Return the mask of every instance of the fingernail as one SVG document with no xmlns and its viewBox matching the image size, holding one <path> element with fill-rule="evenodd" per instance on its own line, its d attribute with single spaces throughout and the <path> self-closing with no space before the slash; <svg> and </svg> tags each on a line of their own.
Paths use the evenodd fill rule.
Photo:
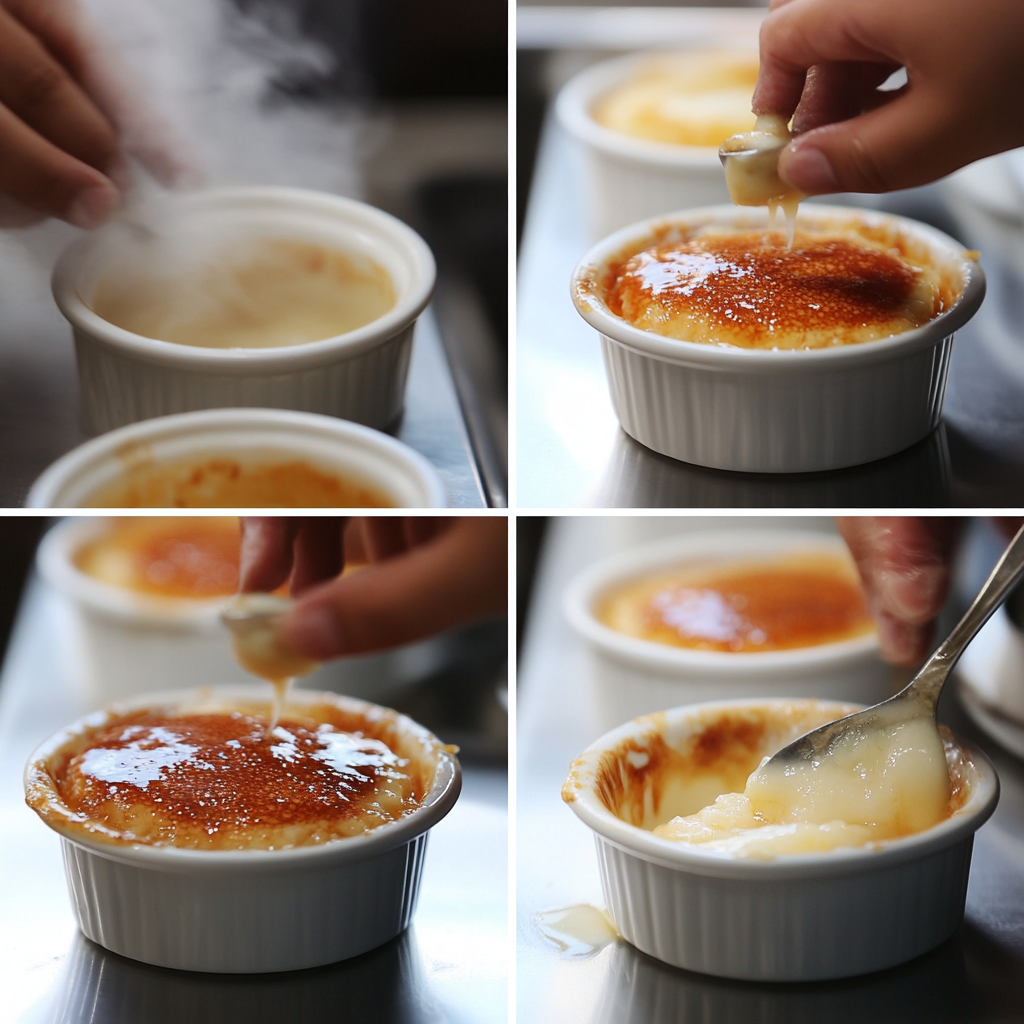
<svg viewBox="0 0 1024 1024">
<path fill-rule="evenodd" d="M 281 619 L 278 628 L 279 637 L 288 648 L 298 654 L 320 660 L 336 656 L 343 652 L 343 636 L 337 617 L 331 608 L 321 605 L 308 608 L 297 607 Z"/>
<path fill-rule="evenodd" d="M 132 179 L 131 170 L 127 162 L 123 157 L 119 157 L 115 161 L 106 171 L 107 175 L 114 183 L 118 190 L 122 193 L 128 192 L 132 184 Z"/>
<path fill-rule="evenodd" d="M 824 152 L 812 146 L 801 146 L 797 143 L 791 143 L 779 158 L 778 171 L 781 178 L 789 184 L 808 194 L 831 193 L 840 191 L 840 183 L 830 162 Z"/>
<path fill-rule="evenodd" d="M 97 227 L 106 221 L 119 205 L 120 195 L 112 185 L 97 185 L 88 187 L 79 194 L 70 207 L 66 220 L 75 226 L 88 230 Z"/>
<path fill-rule="evenodd" d="M 927 637 L 927 630 L 883 615 L 877 619 L 876 624 L 883 656 L 889 664 L 908 666 L 916 665 L 923 658 Z"/>
</svg>

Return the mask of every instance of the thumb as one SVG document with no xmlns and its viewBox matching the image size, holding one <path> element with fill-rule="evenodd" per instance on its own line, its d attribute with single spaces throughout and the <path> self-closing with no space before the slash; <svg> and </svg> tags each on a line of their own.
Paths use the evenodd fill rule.
<svg viewBox="0 0 1024 1024">
<path fill-rule="evenodd" d="M 975 158 L 966 150 L 969 144 L 966 138 L 958 145 L 957 134 L 948 128 L 955 114 L 919 91 L 909 91 L 892 101 L 869 112 L 842 122 L 825 125 L 797 136 L 783 151 L 779 158 L 778 171 L 783 180 L 808 195 L 842 192 L 880 193 L 927 184 Z"/>
</svg>

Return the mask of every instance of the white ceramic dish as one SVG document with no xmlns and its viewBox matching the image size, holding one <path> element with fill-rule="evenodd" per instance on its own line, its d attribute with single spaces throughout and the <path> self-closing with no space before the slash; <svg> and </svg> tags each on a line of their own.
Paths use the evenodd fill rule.
<svg viewBox="0 0 1024 1024">
<path fill-rule="evenodd" d="M 210 349 L 175 344 L 136 335 L 99 318 L 88 306 L 95 285 L 118 249 L 110 240 L 116 225 L 75 242 L 60 258 L 53 273 L 53 293 L 60 310 L 72 325 L 79 368 L 84 429 L 97 434 L 139 420 L 193 410 L 226 407 L 271 407 L 323 413 L 382 429 L 396 420 L 402 410 L 415 322 L 429 300 L 435 279 L 435 264 L 429 248 L 415 232 L 394 217 L 358 201 L 303 189 L 265 187 L 211 189 L 179 199 L 174 214 L 208 228 L 318 242 L 373 259 L 391 275 L 398 301 L 388 313 L 361 328 L 336 337 L 292 347 L 261 349 Z"/>
<path fill-rule="evenodd" d="M 659 57 L 652 54 L 636 54 L 597 63 L 573 78 L 558 94 L 555 110 L 562 126 L 583 146 L 586 156 L 588 225 L 595 240 L 627 225 L 671 210 L 729 202 L 729 195 L 717 148 L 674 145 L 633 137 L 601 125 L 590 114 L 596 100 L 633 76 L 642 67 Z"/>
<path fill-rule="evenodd" d="M 218 618 L 222 599 L 163 598 L 118 587 L 90 576 L 75 565 L 74 555 L 82 546 L 104 534 L 106 527 L 103 518 L 68 518 L 47 532 L 38 549 L 36 563 L 40 576 L 70 605 L 67 625 L 54 640 L 66 651 L 66 660 L 86 698 L 95 705 L 141 693 L 233 683 L 253 683 L 253 677 L 239 666 L 232 653 L 229 634 Z"/>
<path fill-rule="evenodd" d="M 407 927 L 414 912 L 423 867 L 428 830 L 446 815 L 460 795 L 461 773 L 458 761 L 425 728 L 399 715 L 399 733 L 437 761 L 434 782 L 419 808 L 405 817 L 356 837 L 287 850 L 207 851 L 136 845 L 117 845 L 83 840 L 78 833 L 61 836 L 69 887 L 79 925 L 86 936 L 106 948 L 133 959 L 175 969 L 223 973 L 260 973 L 308 968 L 356 956 L 388 941 Z M 50 756 L 79 731 L 102 722 L 103 711 L 76 722 L 48 739 L 33 753 L 26 771 L 26 781 L 33 764 Z M 372 714 L 377 706 L 320 692 L 293 692 L 291 703 L 331 701 L 348 710 Z M 119 710 L 200 701 L 207 693 L 154 695 L 118 706 Z M 268 699 L 267 687 L 220 688 L 209 693 L 214 699 Z"/>
<path fill-rule="evenodd" d="M 961 657 L 956 670 L 960 697 L 967 713 L 983 731 L 1018 757 L 1024 758 L 1024 635 L 1014 627 L 1004 605 L 989 620 Z"/>
<path fill-rule="evenodd" d="M 890 842 L 879 849 L 849 848 L 822 854 L 790 855 L 759 861 L 730 857 L 657 837 L 616 817 L 603 805 L 593 785 L 601 758 L 624 740 L 661 731 L 676 746 L 688 735 L 698 713 L 763 702 L 735 701 L 678 708 L 620 726 L 594 743 L 574 764 L 581 787 L 570 808 L 594 831 L 604 895 L 612 918 L 622 936 L 645 953 L 684 969 L 731 978 L 762 981 L 811 981 L 853 976 L 892 967 L 934 948 L 952 934 L 962 921 L 974 833 L 995 810 L 999 788 L 994 768 L 981 752 L 969 750 L 980 776 L 963 808 L 929 830 Z"/>
<path fill-rule="evenodd" d="M 442 508 L 448 504 L 444 486 L 435 468 L 413 449 L 378 431 L 327 416 L 267 409 L 224 409 L 180 414 L 132 424 L 85 443 L 52 464 L 35 482 L 25 502 L 28 508 L 80 508 L 97 490 L 117 480 L 127 466 L 213 455 L 264 458 L 301 459 L 329 472 L 334 471 L 378 489 L 400 507 Z"/>
<path fill-rule="evenodd" d="M 855 639 L 794 650 L 757 653 L 734 653 L 688 650 L 624 635 L 599 622 L 594 613 L 595 602 L 610 588 L 647 573 L 662 571 L 676 564 L 754 557 L 776 557 L 791 551 L 847 553 L 842 540 L 811 531 L 738 529 L 698 533 L 665 539 L 616 554 L 586 569 L 572 581 L 565 595 L 565 611 L 572 627 L 588 646 L 599 728 L 610 729 L 623 721 L 663 708 L 711 700 L 775 696 L 812 697 L 872 704 L 893 695 L 893 670 L 883 662 L 875 633 Z"/>
<path fill-rule="evenodd" d="M 939 422 L 955 332 L 979 309 L 986 287 L 980 265 L 967 259 L 959 243 L 931 227 L 900 217 L 840 207 L 804 204 L 798 216 L 801 224 L 841 221 L 891 223 L 926 246 L 936 264 L 963 279 L 963 293 L 949 310 L 920 328 L 877 341 L 812 350 L 756 350 L 679 341 L 641 330 L 613 314 L 590 286 L 624 250 L 638 251 L 667 225 L 691 228 L 710 224 L 742 228 L 763 227 L 768 214 L 765 210 L 724 206 L 677 212 L 623 229 L 600 242 L 583 257 L 572 276 L 572 296 L 578 312 L 600 334 L 613 405 L 625 432 L 651 449 L 682 461 L 718 469 L 774 473 L 820 471 L 862 464 L 896 453 L 924 438 Z"/>
</svg>

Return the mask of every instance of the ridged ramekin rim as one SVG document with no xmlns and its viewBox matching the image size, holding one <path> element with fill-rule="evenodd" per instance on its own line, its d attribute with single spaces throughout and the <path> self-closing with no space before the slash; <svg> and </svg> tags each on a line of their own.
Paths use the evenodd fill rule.
<svg viewBox="0 0 1024 1024">
<path fill-rule="evenodd" d="M 579 315 L 600 334 L 649 358 L 705 369 L 739 373 L 800 375 L 832 371 L 849 364 L 870 365 L 895 360 L 916 351 L 937 346 L 952 335 L 978 311 L 987 288 L 980 262 L 963 257 L 964 286 L 960 295 L 950 308 L 920 327 L 890 337 L 853 344 L 803 350 L 750 349 L 677 340 L 637 328 L 611 313 L 597 295 L 585 303 L 579 298 L 577 286 L 583 278 L 598 275 L 610 257 L 653 236 L 659 227 L 718 224 L 732 226 L 748 217 L 752 224 L 768 215 L 766 211 L 721 204 L 669 212 L 631 224 L 611 234 L 592 246 L 577 263 L 570 281 L 570 296 Z M 902 216 L 853 207 L 813 204 L 802 207 L 799 216 L 825 220 L 838 218 L 880 223 L 897 223 L 906 233 L 945 249 L 951 255 L 967 252 L 957 241 L 934 227 Z"/>
<path fill-rule="evenodd" d="M 596 837 L 633 857 L 684 874 L 709 876 L 750 882 L 808 880 L 847 874 L 865 874 L 926 857 L 970 838 L 993 814 L 1000 792 L 999 778 L 989 758 L 980 750 L 956 739 L 979 770 L 979 782 L 964 808 L 925 831 L 889 841 L 879 848 L 851 847 L 820 853 L 782 855 L 770 860 L 739 858 L 700 849 L 696 846 L 655 837 L 650 832 L 622 821 L 606 809 L 585 784 L 569 806 L 579 819 L 593 831 Z M 576 760 L 595 759 L 622 740 L 655 728 L 654 718 L 730 708 L 814 702 L 846 708 L 861 708 L 843 701 L 809 698 L 743 698 L 686 705 L 636 719 L 611 730 L 586 748 Z"/>
<path fill-rule="evenodd" d="M 56 305 L 75 330 L 83 333 L 93 342 L 129 358 L 165 368 L 214 375 L 242 373 L 250 375 L 297 372 L 350 359 L 385 343 L 415 322 L 430 301 L 436 278 L 436 264 L 428 245 L 413 229 L 388 213 L 354 199 L 308 189 L 271 186 L 211 188 L 183 198 L 182 203 L 201 208 L 205 204 L 258 202 L 318 206 L 372 226 L 395 246 L 404 246 L 414 268 L 414 284 L 390 311 L 370 323 L 345 334 L 300 345 L 269 348 L 214 349 L 182 345 L 141 336 L 103 320 L 88 307 L 79 295 L 77 277 L 83 264 L 98 243 L 92 235 L 77 240 L 63 251 L 54 268 L 51 285 Z"/>
<path fill-rule="evenodd" d="M 194 433 L 206 427 L 214 428 L 251 425 L 312 430 L 331 433 L 340 438 L 355 438 L 384 452 L 414 479 L 427 498 L 423 504 L 413 507 L 432 508 L 447 507 L 448 493 L 436 467 L 412 447 L 377 429 L 320 413 L 270 408 L 233 408 L 229 407 L 189 411 L 135 421 L 84 442 L 52 463 L 33 483 L 26 500 L 26 508 L 66 508 L 49 504 L 50 496 L 62 487 L 67 479 L 95 460 L 108 457 L 124 444 L 155 440 L 162 436 Z M 282 447 L 287 448 L 289 434 L 282 433 Z M 303 455 L 300 445 L 294 445 L 296 455 Z"/>
<path fill-rule="evenodd" d="M 304 703 L 326 702 L 358 712 L 379 710 L 395 716 L 399 727 L 431 747 L 438 761 L 434 783 L 417 808 L 401 818 L 381 825 L 367 833 L 318 844 L 279 850 L 196 850 L 94 841 L 72 829 L 66 830 L 40 816 L 44 824 L 65 840 L 93 855 L 135 867 L 182 873 L 203 873 L 232 872 L 271 873 L 319 868 L 370 858 L 411 841 L 434 826 L 452 809 L 461 791 L 462 779 L 460 761 L 433 733 L 409 717 L 383 706 L 325 690 L 294 690 L 288 699 Z M 195 690 L 166 691 L 109 702 L 104 708 L 81 717 L 43 740 L 29 757 L 23 774 L 26 787 L 33 768 L 86 728 L 102 723 L 102 716 L 223 695 L 223 700 L 270 700 L 268 685 L 227 684 Z"/>
<path fill-rule="evenodd" d="M 681 673 L 698 671 L 707 675 L 732 677 L 843 666 L 848 663 L 878 657 L 880 646 L 875 631 L 849 640 L 784 651 L 737 653 L 688 650 L 624 635 L 598 621 L 590 606 L 602 589 L 640 577 L 662 558 L 684 561 L 686 555 L 712 550 L 715 545 L 735 544 L 738 539 L 764 543 L 763 551 L 745 550 L 735 557 L 780 554 L 779 543 L 787 544 L 787 550 L 845 550 L 841 538 L 822 532 L 766 528 L 703 530 L 646 543 L 606 557 L 585 568 L 570 581 L 563 596 L 563 612 L 576 633 L 607 656 L 642 668 Z"/>
</svg>

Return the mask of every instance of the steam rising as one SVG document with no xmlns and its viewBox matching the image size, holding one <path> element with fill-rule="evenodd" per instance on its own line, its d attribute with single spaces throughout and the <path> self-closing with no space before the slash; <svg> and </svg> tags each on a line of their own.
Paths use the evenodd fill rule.
<svg viewBox="0 0 1024 1024">
<path fill-rule="evenodd" d="M 372 145 L 371 131 L 354 105 L 293 103 L 272 87 L 275 82 L 314 78 L 331 72 L 334 59 L 326 49 L 300 35 L 291 12 L 280 7 L 256 6 L 244 13 L 225 0 L 79 0 L 97 36 L 97 61 L 85 84 L 118 123 L 131 168 L 131 185 L 123 216 L 163 234 L 175 221 L 176 193 L 198 185 L 268 184 L 304 187 L 360 197 L 359 157 Z M 51 222 L 31 228 L 0 232 L 0 328 L 9 354 L 13 335 L 38 323 L 42 306 L 54 313 L 48 291 L 48 275 L 57 254 L 77 232 L 65 225 Z"/>
</svg>

